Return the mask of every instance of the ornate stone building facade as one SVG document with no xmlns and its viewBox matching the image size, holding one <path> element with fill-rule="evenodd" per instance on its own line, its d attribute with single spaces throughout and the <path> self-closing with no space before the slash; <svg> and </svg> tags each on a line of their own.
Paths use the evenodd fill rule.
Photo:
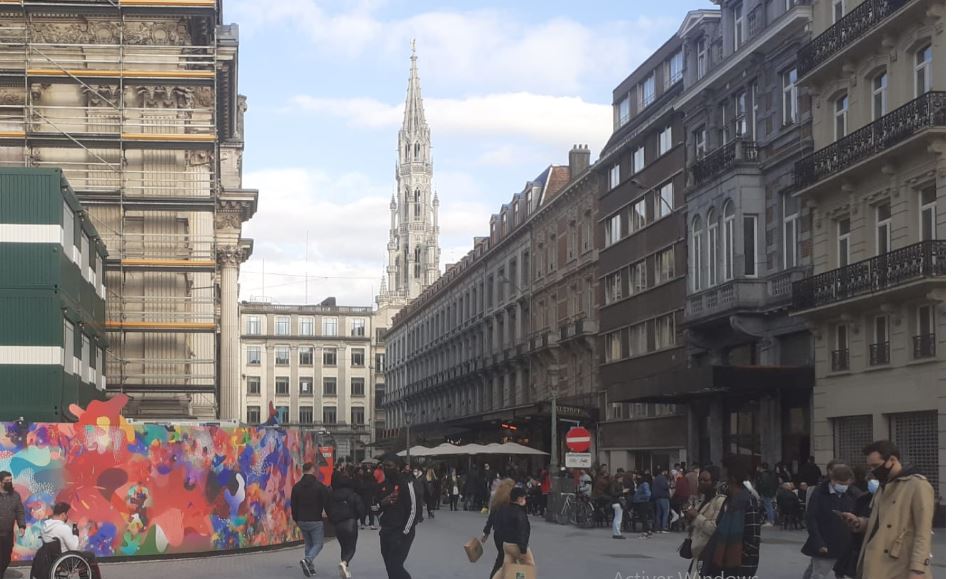
<svg viewBox="0 0 953 579">
<path fill-rule="evenodd" d="M 806 224 L 811 228 L 813 276 L 794 284 L 794 310 L 812 325 L 817 380 L 813 408 L 813 445 L 819 462 L 835 457 L 863 464 L 862 447 L 871 440 L 890 438 L 899 446 L 905 464 L 912 463 L 933 482 L 939 500 L 945 503 L 945 258 L 945 8 L 942 2 L 914 0 L 883 3 L 820 1 L 813 4 L 812 39 L 797 53 L 798 84 L 814 98 L 811 108 L 802 110 L 811 130 L 815 151 L 797 162 L 794 173 L 797 195 L 810 211 Z"/>
<path fill-rule="evenodd" d="M 106 267 L 108 351 L 107 389 L 133 397 L 126 413 L 138 417 L 239 417 L 238 268 L 252 250 L 252 241 L 241 238 L 241 226 L 256 210 L 258 192 L 241 187 L 244 98 L 237 94 L 238 26 L 223 24 L 219 4 L 187 1 L 133 6 L 106 1 L 69 4 L 25 1 L 0 7 L 0 67 L 5 71 L 0 86 L 0 164 L 62 168 L 85 208 L 84 218 L 94 223 L 109 251 Z"/>
<path fill-rule="evenodd" d="M 409 423 L 414 440 L 434 442 L 448 438 L 489 442 L 508 438 L 548 449 L 550 398 L 556 393 L 558 415 L 595 425 L 600 398 L 595 347 L 596 326 L 593 306 L 596 254 L 592 239 L 596 185 L 589 175 L 589 148 L 575 147 L 570 153 L 570 166 L 551 166 L 524 187 L 490 220 L 490 236 L 475 239 L 474 248 L 397 316 L 387 338 L 385 411 L 390 436 L 397 436 Z"/>
<path fill-rule="evenodd" d="M 744 0 L 719 2 L 721 9 L 690 15 L 680 31 L 685 61 L 684 88 L 674 106 L 683 118 L 687 168 L 686 209 L 688 278 L 683 326 L 690 366 L 674 376 L 689 411 L 690 431 L 689 450 L 693 458 L 718 463 L 727 452 L 749 456 L 753 463 L 804 463 L 810 454 L 810 418 L 813 360 L 810 334 L 802 322 L 790 316 L 791 282 L 805 276 L 811 253 L 807 213 L 794 192 L 792 175 L 795 161 L 807 153 L 807 128 L 800 113 L 806 101 L 791 80 L 799 48 L 809 40 L 804 28 L 811 20 L 811 8 L 805 2 Z"/>
<path fill-rule="evenodd" d="M 370 424 L 373 419 L 375 366 L 372 358 L 374 329 L 372 308 L 337 306 L 335 298 L 329 298 L 318 305 L 286 305 L 251 302 L 241 302 L 242 359 L 241 366 L 242 387 L 240 394 L 243 421 L 249 424 L 260 424 L 268 420 L 271 404 L 275 408 L 279 424 L 326 430 L 335 440 L 337 455 L 359 462 L 371 453 L 366 448 L 373 438 Z"/>
</svg>

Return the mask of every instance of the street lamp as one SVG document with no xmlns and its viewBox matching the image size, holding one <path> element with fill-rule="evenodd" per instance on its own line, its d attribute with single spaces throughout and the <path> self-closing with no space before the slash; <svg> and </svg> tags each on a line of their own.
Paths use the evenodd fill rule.
<svg viewBox="0 0 953 579">
<path fill-rule="evenodd" d="M 409 465 L 411 460 L 410 441 L 410 423 L 412 415 L 409 404 L 406 400 L 403 400 L 403 411 L 406 429 L 406 444 L 407 464 Z"/>
<path fill-rule="evenodd" d="M 548 375 L 550 383 L 551 421 L 551 441 L 550 464 L 550 499 L 547 508 L 547 520 L 551 521 L 555 521 L 557 489 L 559 463 L 558 448 L 558 433 L 557 410 L 556 405 L 558 390 L 558 370 L 552 369 L 548 369 Z"/>
</svg>

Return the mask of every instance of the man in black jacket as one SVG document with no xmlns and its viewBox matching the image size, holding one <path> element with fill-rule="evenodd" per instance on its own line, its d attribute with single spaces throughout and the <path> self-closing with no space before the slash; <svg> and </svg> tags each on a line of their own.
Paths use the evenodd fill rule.
<svg viewBox="0 0 953 579">
<path fill-rule="evenodd" d="M 851 533 L 847 525 L 840 517 L 838 513 L 851 513 L 855 507 L 855 496 L 849 489 L 853 477 L 851 469 L 845 465 L 834 465 L 830 471 L 828 483 L 817 488 L 808 504 L 806 518 L 808 538 L 801 552 L 811 558 L 811 564 L 803 577 L 822 579 L 829 575 L 839 559 L 848 555 L 851 548 Z"/>
<path fill-rule="evenodd" d="M 24 508 L 19 494 L 14 490 L 12 474 L 7 471 L 0 471 L 0 579 L 11 562 L 12 551 L 15 541 L 14 524 L 19 527 L 20 536 L 23 536 L 26 526 L 24 516 Z"/>
<path fill-rule="evenodd" d="M 299 563 L 305 576 L 310 577 L 316 574 L 313 562 L 323 548 L 325 535 L 324 531 L 323 514 L 328 493 L 327 488 L 314 476 L 315 464 L 310 462 L 303 465 L 303 477 L 293 486 L 291 498 L 292 517 L 301 530 L 304 539 L 305 551 L 305 556 Z"/>
<path fill-rule="evenodd" d="M 394 454 L 390 453 L 381 458 L 385 479 L 379 502 L 381 506 L 380 525 L 380 539 L 381 551 L 387 573 L 388 579 L 411 579 L 404 565 L 415 537 L 415 526 L 422 517 L 422 498 L 412 476 L 401 476 L 400 469 L 402 461 Z"/>
</svg>

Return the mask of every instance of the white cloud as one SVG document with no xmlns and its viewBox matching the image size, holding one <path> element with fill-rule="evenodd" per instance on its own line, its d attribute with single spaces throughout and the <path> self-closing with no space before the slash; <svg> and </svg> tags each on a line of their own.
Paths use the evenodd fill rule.
<svg viewBox="0 0 953 579">
<path fill-rule="evenodd" d="M 263 295 L 278 303 L 304 303 L 306 296 L 313 303 L 333 294 L 341 305 L 370 305 L 379 285 L 385 262 L 389 223 L 390 184 L 376 183 L 361 173 L 330 174 L 298 167 L 248 172 L 243 183 L 260 191 L 258 212 L 244 228 L 243 235 L 256 240 L 253 256 L 241 269 L 241 299 Z M 506 195 L 491 196 L 483 192 L 469 173 L 438 170 L 434 181 L 447 194 L 442 196 L 440 212 L 441 245 L 456 248 L 442 255 L 444 263 L 457 260 L 472 247 L 472 236 L 486 234 L 493 205 L 507 199 Z M 490 204 L 473 200 L 489 199 Z"/>
<path fill-rule="evenodd" d="M 601 148 L 611 132 L 611 106 L 585 102 L 581 97 L 563 97 L 519 92 L 494 94 L 457 99 L 425 98 L 427 121 L 433 127 L 439 127 L 441 135 L 467 135 L 519 137 L 562 146 L 573 143 L 589 143 L 595 148 Z M 351 126 L 397 130 L 402 122 L 403 104 L 389 105 L 370 98 L 343 99 L 297 95 L 291 101 L 303 110 L 344 118 Z"/>
<path fill-rule="evenodd" d="M 234 5 L 239 21 L 253 33 L 262 27 L 291 24 L 318 46 L 319 54 L 328 58 L 358 59 L 370 55 L 377 58 L 406 57 L 409 39 L 416 38 L 421 68 L 427 83 L 438 85 L 464 85 L 524 90 L 530 85 L 535 90 L 572 95 L 582 89 L 586 78 L 620 79 L 675 31 L 680 21 L 674 18 L 654 19 L 643 17 L 587 26 L 567 18 L 555 17 L 527 24 L 506 10 L 488 9 L 455 11 L 443 10 L 424 12 L 410 17 L 390 19 L 380 17 L 380 2 L 320 2 L 316 0 L 285 0 L 265 3 L 260 0 L 238 0 Z"/>
</svg>

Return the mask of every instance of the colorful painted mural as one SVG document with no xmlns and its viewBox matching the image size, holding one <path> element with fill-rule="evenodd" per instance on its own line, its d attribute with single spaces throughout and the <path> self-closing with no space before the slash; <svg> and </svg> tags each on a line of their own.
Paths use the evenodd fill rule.
<svg viewBox="0 0 953 579">
<path fill-rule="evenodd" d="M 290 518 L 289 501 L 293 484 L 300 478 L 302 463 L 312 461 L 321 465 L 321 480 L 329 482 L 333 464 L 324 459 L 331 449 L 323 448 L 316 432 L 260 427 L 221 428 L 213 426 L 131 425 L 120 416 L 127 397 L 119 395 L 105 402 L 93 401 L 86 410 L 73 406 L 69 410 L 80 419 L 75 423 L 0 423 L 0 469 L 13 472 L 14 486 L 24 502 L 28 528 L 14 547 L 14 560 L 29 560 L 40 545 L 40 523 L 51 515 L 53 503 L 64 500 L 72 505 L 70 519 L 80 527 L 81 546 L 101 557 L 150 556 L 228 550 L 274 545 L 300 540 L 299 530 Z"/>
</svg>

